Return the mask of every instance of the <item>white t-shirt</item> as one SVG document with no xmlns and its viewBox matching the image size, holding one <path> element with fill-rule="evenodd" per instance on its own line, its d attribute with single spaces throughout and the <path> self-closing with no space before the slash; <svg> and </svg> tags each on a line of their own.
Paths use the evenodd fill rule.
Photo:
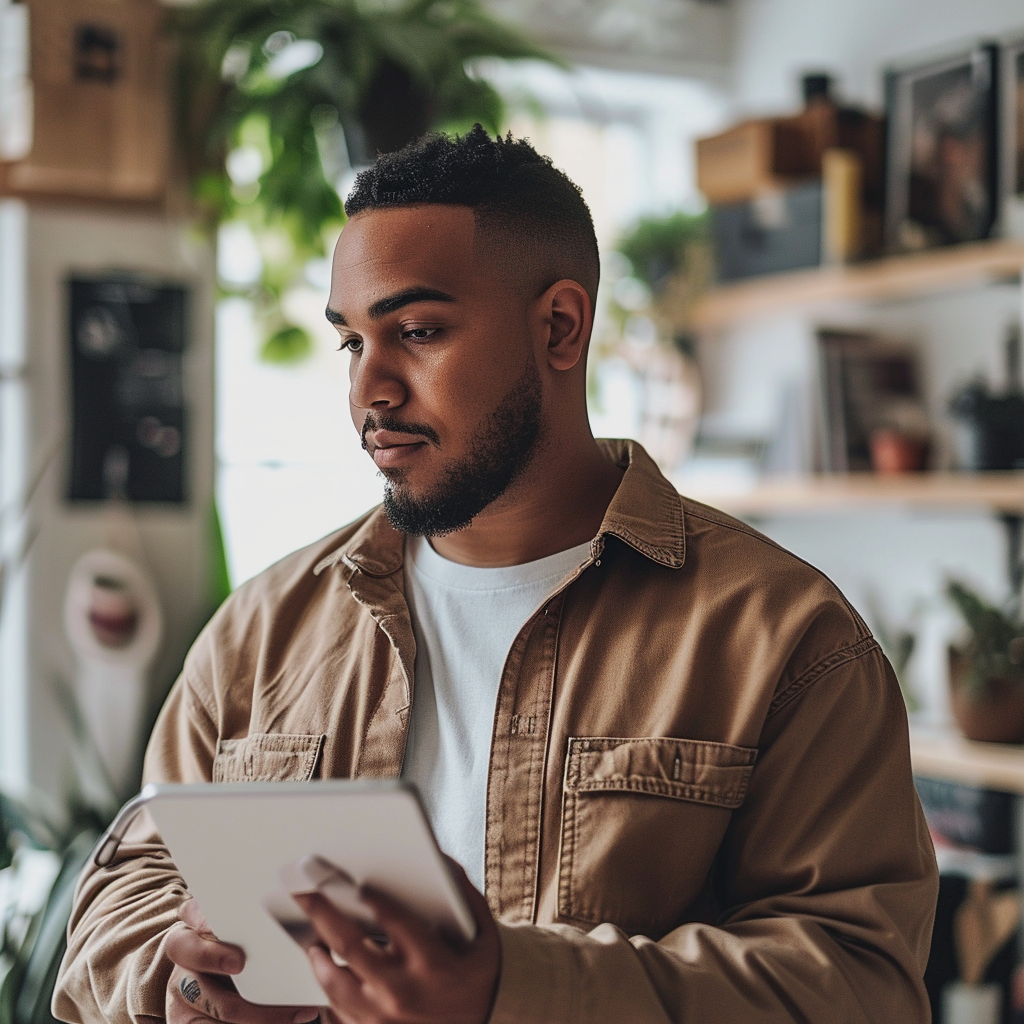
<svg viewBox="0 0 1024 1024">
<path fill-rule="evenodd" d="M 496 699 L 506 658 L 519 630 L 565 577 L 589 559 L 589 542 L 534 562 L 509 567 L 481 568 L 454 563 L 436 553 L 425 538 L 409 538 L 406 543 L 406 594 L 411 612 L 417 647 L 409 739 L 401 777 L 416 784 L 441 849 L 463 865 L 475 886 L 483 890 L 487 781 Z"/>
</svg>

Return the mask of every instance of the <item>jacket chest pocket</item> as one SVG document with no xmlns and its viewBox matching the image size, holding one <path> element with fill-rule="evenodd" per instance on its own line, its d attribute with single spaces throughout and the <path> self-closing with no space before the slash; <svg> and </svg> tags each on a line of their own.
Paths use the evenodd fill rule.
<svg viewBox="0 0 1024 1024">
<path fill-rule="evenodd" d="M 733 810 L 742 804 L 757 753 L 756 749 L 706 741 L 660 738 L 569 738 L 564 788 L 558 888 L 558 915 L 584 924 L 613 923 L 626 931 L 659 938 L 676 926 L 702 889 Z"/>
<path fill-rule="evenodd" d="M 256 733 L 242 739 L 220 740 L 213 766 L 213 782 L 307 781 L 312 779 L 317 767 L 325 739 L 324 735 L 309 735 Z"/>
</svg>

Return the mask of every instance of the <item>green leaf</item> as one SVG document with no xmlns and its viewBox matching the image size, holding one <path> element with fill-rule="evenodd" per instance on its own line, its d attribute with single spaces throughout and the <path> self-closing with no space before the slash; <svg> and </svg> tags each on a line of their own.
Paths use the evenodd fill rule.
<svg viewBox="0 0 1024 1024">
<path fill-rule="evenodd" d="M 710 225 L 707 213 L 693 215 L 682 212 L 677 212 L 664 217 L 642 217 L 629 232 L 620 239 L 615 248 L 629 259 L 637 276 L 653 290 L 657 289 L 667 278 L 684 267 L 686 248 L 690 243 L 706 240 L 709 236 Z"/>
<path fill-rule="evenodd" d="M 989 604 L 961 581 L 951 580 L 947 583 L 946 594 L 959 613 L 970 634 L 965 652 L 970 667 L 967 681 L 968 689 L 978 693 L 994 678 L 1013 679 L 1024 685 L 1024 670 L 1011 655 L 1011 643 L 1024 636 L 1024 626 L 1013 610 L 1006 611 Z"/>
<path fill-rule="evenodd" d="M 260 354 L 262 359 L 272 363 L 287 364 L 300 362 L 313 352 L 313 339 L 306 330 L 298 326 L 290 325 L 279 330 L 264 342 Z"/>
<path fill-rule="evenodd" d="M 59 967 L 66 948 L 66 930 L 72 909 L 74 892 L 79 874 L 91 854 L 99 835 L 97 831 L 85 831 L 76 837 L 65 853 L 60 871 L 51 890 L 46 904 L 30 930 L 31 941 L 26 943 L 19 957 L 13 1024 L 58 1024 L 49 1009 Z"/>
<path fill-rule="evenodd" d="M 256 232 L 285 231 L 292 240 L 288 257 L 265 259 L 260 292 L 277 298 L 300 278 L 307 259 L 324 254 L 324 237 L 345 219 L 333 181 L 327 180 L 312 115 L 319 108 L 334 108 L 342 125 L 357 125 L 376 75 L 383 66 L 399 66 L 425 95 L 433 128 L 467 128 L 477 121 L 493 132 L 501 130 L 505 108 L 496 90 L 466 72 L 467 61 L 487 55 L 507 59 L 539 59 L 565 66 L 564 62 L 488 12 L 479 0 L 406 0 L 400 4 L 333 0 L 201 0 L 172 10 L 168 21 L 176 38 L 175 103 L 180 148 L 199 204 L 210 226 L 237 216 L 246 219 Z M 318 63 L 280 80 L 268 76 L 267 38 L 279 30 L 320 43 L 324 54 Z M 242 144 L 255 144 L 265 157 L 258 192 L 234 190 L 224 163 L 231 150 Z M 264 345 L 264 358 L 289 363 L 311 351 L 311 344 L 281 330 Z"/>
<path fill-rule="evenodd" d="M 216 610 L 231 593 L 231 587 L 223 531 L 217 503 L 213 501 L 210 506 L 209 525 L 209 537 L 210 555 L 208 563 L 208 599 L 211 613 Z"/>
</svg>

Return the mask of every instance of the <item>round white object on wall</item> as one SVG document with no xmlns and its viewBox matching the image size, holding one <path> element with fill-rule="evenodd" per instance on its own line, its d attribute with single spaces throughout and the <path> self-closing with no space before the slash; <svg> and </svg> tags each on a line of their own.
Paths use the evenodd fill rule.
<svg viewBox="0 0 1024 1024">
<path fill-rule="evenodd" d="M 84 722 L 108 777 L 109 795 L 97 780 L 82 780 L 86 797 L 98 800 L 113 798 L 120 801 L 134 789 L 138 757 L 144 738 L 141 734 L 148 703 L 147 673 L 162 641 L 163 618 L 155 588 L 146 573 L 130 559 L 118 552 L 100 549 L 85 553 L 72 567 L 64 604 L 64 626 L 76 659 L 75 693 Z"/>
</svg>

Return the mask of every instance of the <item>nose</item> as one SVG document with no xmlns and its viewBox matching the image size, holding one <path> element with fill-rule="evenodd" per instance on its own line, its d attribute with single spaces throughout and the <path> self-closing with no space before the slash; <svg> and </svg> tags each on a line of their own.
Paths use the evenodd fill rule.
<svg viewBox="0 0 1024 1024">
<path fill-rule="evenodd" d="M 398 362 L 386 348 L 367 339 L 363 344 L 363 349 L 352 361 L 350 369 L 350 405 L 355 409 L 393 409 L 402 405 L 407 398 L 407 391 Z"/>
</svg>

